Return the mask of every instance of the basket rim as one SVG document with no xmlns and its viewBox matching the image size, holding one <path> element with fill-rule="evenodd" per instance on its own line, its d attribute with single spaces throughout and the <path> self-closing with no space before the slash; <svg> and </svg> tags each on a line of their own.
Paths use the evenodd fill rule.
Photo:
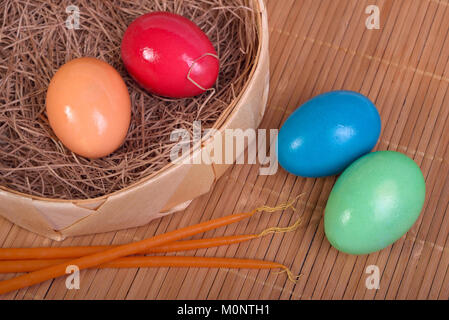
<svg viewBox="0 0 449 320">
<path fill-rule="evenodd" d="M 160 175 L 168 173 L 173 170 L 175 170 L 177 165 L 171 162 L 161 169 L 142 179 L 126 187 L 114 192 L 98 197 L 87 199 L 55 199 L 42 197 L 28 194 L 13 190 L 1 185 L 0 186 L 0 190 L 11 194 L 31 200 L 53 203 L 74 203 L 81 206 L 105 201 L 112 196 L 118 195 L 124 192 L 128 192 L 144 184 L 156 179 Z M 263 18 L 267 15 L 264 0 L 251 0 L 253 4 L 253 9 L 257 10 L 257 16 L 256 14 L 257 23 L 258 39 L 259 41 L 255 61 L 247 81 L 239 94 L 228 106 L 223 113 L 230 110 L 230 112 L 217 130 L 221 132 L 225 129 L 236 109 L 237 104 L 245 93 L 252 82 L 254 82 L 254 76 L 259 66 L 262 49 L 264 44 L 263 27 Z M 201 139 L 197 144 L 191 148 L 196 152 L 200 152 L 207 144 L 203 144 L 211 138 L 207 136 Z M 220 121 L 219 117 L 216 122 Z"/>
</svg>

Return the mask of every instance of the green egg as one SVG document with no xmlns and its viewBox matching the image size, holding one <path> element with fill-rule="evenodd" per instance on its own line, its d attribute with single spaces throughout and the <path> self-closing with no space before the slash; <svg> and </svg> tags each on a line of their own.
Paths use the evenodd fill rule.
<svg viewBox="0 0 449 320">
<path fill-rule="evenodd" d="M 372 253 L 383 249 L 392 244 L 409 231 L 419 217 L 425 201 L 425 181 L 421 170 L 413 160 L 401 153 L 389 151 L 381 151 L 369 154 L 359 159 L 346 169 L 337 181 L 331 193 L 325 210 L 324 223 L 325 232 L 329 241 L 336 249 L 349 254 L 359 255 Z"/>
</svg>

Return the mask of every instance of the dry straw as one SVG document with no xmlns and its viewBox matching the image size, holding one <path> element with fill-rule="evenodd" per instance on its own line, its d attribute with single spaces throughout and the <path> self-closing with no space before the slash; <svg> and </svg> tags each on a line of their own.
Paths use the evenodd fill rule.
<svg viewBox="0 0 449 320">
<path fill-rule="evenodd" d="M 194 121 L 201 120 L 204 128 L 219 127 L 231 111 L 230 104 L 242 90 L 250 74 L 258 46 L 255 14 L 250 8 L 251 0 L 158 0 L 136 1 L 117 0 L 77 1 L 38 0 L 28 1 L 2 0 L 0 7 L 0 188 L 35 196 L 57 199 L 86 199 L 104 196 L 129 186 L 169 165 L 171 148 L 170 133 L 175 129 L 185 129 L 192 133 Z M 129 88 L 133 109 L 132 123 L 124 145 L 110 156 L 96 160 L 89 160 L 73 154 L 60 143 L 49 126 L 45 111 L 45 97 L 48 84 L 58 68 L 68 61 L 83 56 L 96 57 L 109 63 L 119 71 Z M 217 50 L 221 65 L 220 75 L 213 95 L 209 92 L 193 99 L 171 100 L 150 95 L 139 87 L 129 76 L 123 66 L 120 56 L 120 45 L 123 34 L 129 24 L 140 15 L 157 10 L 175 12 L 193 20 L 206 32 Z M 70 30 L 65 27 L 66 7 L 73 4 L 80 8 L 80 30 Z"/>
</svg>

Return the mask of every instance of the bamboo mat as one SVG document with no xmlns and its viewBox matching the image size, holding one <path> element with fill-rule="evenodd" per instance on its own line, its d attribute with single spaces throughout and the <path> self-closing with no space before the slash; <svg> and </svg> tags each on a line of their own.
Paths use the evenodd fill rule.
<svg viewBox="0 0 449 320">
<path fill-rule="evenodd" d="M 61 243 L 55 243 L 26 231 L 4 220 L 0 220 L 0 243 L 2 247 L 120 244 L 143 239 L 152 235 L 236 212 L 247 211 L 262 204 L 274 206 L 305 193 L 296 205 L 297 211 L 262 215 L 229 227 L 206 233 L 204 237 L 258 232 L 269 226 L 292 224 L 300 216 L 303 220 L 301 228 L 293 233 L 272 236 L 239 245 L 191 252 L 188 255 L 251 258 L 273 260 L 290 266 L 294 273 L 302 275 L 297 284 L 289 282 L 285 275 L 266 271 L 199 269 L 88 270 L 81 272 L 81 290 L 67 290 L 62 278 L 6 295 L 2 299 L 302 299 L 449 299 L 449 209 L 448 150 L 449 134 L 449 1 L 431 0 L 268 0 L 271 41 L 271 89 L 269 105 L 261 128 L 278 128 L 298 106 L 316 94 L 336 89 L 346 89 L 358 91 L 370 97 L 380 110 L 383 122 L 383 132 L 377 150 L 396 150 L 411 156 L 420 165 L 427 180 L 427 200 L 421 217 L 410 232 L 394 245 L 378 253 L 359 257 L 342 254 L 330 247 L 323 230 L 323 211 L 335 178 L 308 179 L 291 176 L 281 169 L 275 176 L 259 176 L 257 165 L 236 165 L 221 178 L 210 193 L 194 201 L 187 210 L 153 222 L 143 227 L 117 232 L 69 239 Z M 381 30 L 368 30 L 365 26 L 365 7 L 377 4 L 381 12 Z M 381 272 L 380 290 L 368 290 L 365 285 L 368 265 L 377 265 Z"/>
</svg>

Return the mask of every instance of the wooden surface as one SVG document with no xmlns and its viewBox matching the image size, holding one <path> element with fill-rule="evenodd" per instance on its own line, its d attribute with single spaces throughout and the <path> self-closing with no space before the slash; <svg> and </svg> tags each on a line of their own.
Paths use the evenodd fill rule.
<svg viewBox="0 0 449 320">
<path fill-rule="evenodd" d="M 323 210 L 336 178 L 308 179 L 291 176 L 281 169 L 274 176 L 260 176 L 258 165 L 238 165 L 229 170 L 210 193 L 194 201 L 186 211 L 153 222 L 144 227 L 112 233 L 69 239 L 61 243 L 55 243 L 19 228 L 4 220 L 0 220 L 0 243 L 2 247 L 119 244 L 142 239 L 149 236 L 235 212 L 246 211 L 262 204 L 275 205 L 305 193 L 297 205 L 297 213 L 288 212 L 260 215 L 242 223 L 207 233 L 205 237 L 257 232 L 269 226 L 292 224 L 300 215 L 303 220 L 302 227 L 294 233 L 271 236 L 244 244 L 192 252 L 187 255 L 259 258 L 283 263 L 302 276 L 296 285 L 288 281 L 285 275 L 266 271 L 194 269 L 89 270 L 81 272 L 81 290 L 67 290 L 63 278 L 5 295 L 4 299 L 268 299 L 449 299 L 449 293 L 449 209 L 448 149 L 449 135 L 449 1 L 428 0 L 268 0 L 271 40 L 271 90 L 268 109 L 261 128 L 279 128 L 291 112 L 314 95 L 334 89 L 348 89 L 358 91 L 370 97 L 379 108 L 383 122 L 382 138 L 376 149 L 401 151 L 414 158 L 426 176 L 428 192 L 425 208 L 419 220 L 408 234 L 392 246 L 378 253 L 359 257 L 345 255 L 331 248 L 323 233 Z M 365 8 L 374 3 L 381 9 L 381 30 L 367 30 Z M 380 290 L 367 290 L 365 285 L 368 265 L 377 265 L 381 272 Z"/>
</svg>

